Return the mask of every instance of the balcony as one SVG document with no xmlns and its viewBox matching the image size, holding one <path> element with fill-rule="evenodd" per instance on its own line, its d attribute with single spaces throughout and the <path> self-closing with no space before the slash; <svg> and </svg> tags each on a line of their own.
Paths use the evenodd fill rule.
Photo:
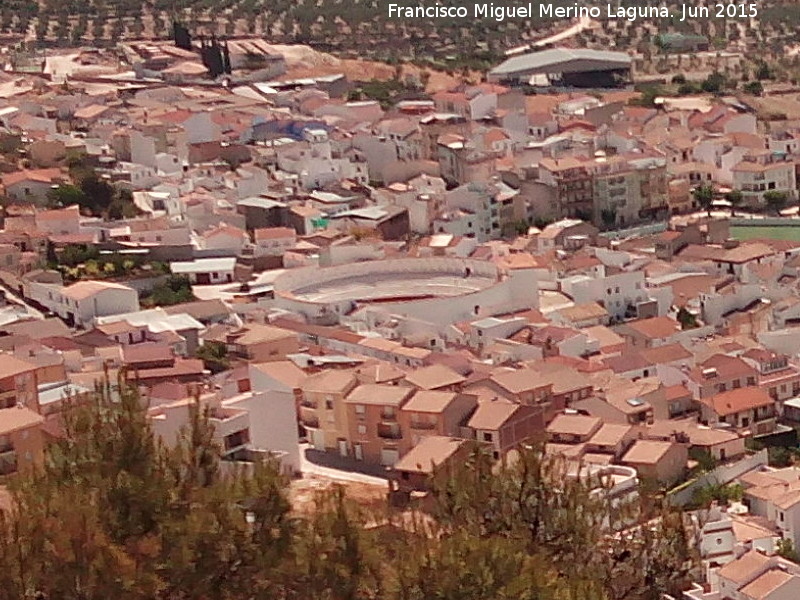
<svg viewBox="0 0 800 600">
<path fill-rule="evenodd" d="M 300 406 L 304 408 L 315 409 L 317 408 L 317 403 L 309 400 L 304 399 L 300 401 Z"/>
<path fill-rule="evenodd" d="M 15 450 L 0 452 L 0 476 L 9 475 L 15 473 L 17 470 L 17 458 Z"/>
<path fill-rule="evenodd" d="M 389 439 L 394 440 L 402 439 L 402 433 L 398 425 L 393 423 L 381 423 L 378 427 L 378 437 L 385 439 Z"/>
<path fill-rule="evenodd" d="M 0 391 L 0 408 L 8 408 L 13 407 L 16 403 L 17 394 L 17 390 L 10 390 L 6 391 Z"/>
<path fill-rule="evenodd" d="M 215 434 L 224 439 L 241 431 L 246 431 L 249 427 L 249 413 L 242 410 L 220 409 L 213 412 L 209 420 L 214 427 Z"/>
<path fill-rule="evenodd" d="M 314 416 L 301 416 L 300 421 L 303 427 L 316 429 L 319 428 L 319 421 L 318 417 Z"/>
<path fill-rule="evenodd" d="M 244 429 L 223 437 L 224 454 L 231 454 L 246 447 L 250 440 L 249 435 L 249 429 Z"/>
</svg>

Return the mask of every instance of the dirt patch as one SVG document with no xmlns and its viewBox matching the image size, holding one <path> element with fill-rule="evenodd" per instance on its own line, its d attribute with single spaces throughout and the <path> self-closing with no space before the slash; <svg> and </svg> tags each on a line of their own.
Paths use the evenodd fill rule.
<svg viewBox="0 0 800 600">
<path fill-rule="evenodd" d="M 387 80 L 394 78 L 397 74 L 394 66 L 379 62 L 356 59 L 340 59 L 332 55 L 317 51 L 307 46 L 274 44 L 269 47 L 285 57 L 288 71 L 278 79 L 295 79 L 343 73 L 350 81 Z M 462 79 L 450 75 L 442 71 L 423 69 L 414 65 L 406 64 L 401 67 L 401 77 L 412 77 L 421 82 L 423 72 L 427 73 L 428 79 L 426 91 L 432 93 L 452 88 L 459 84 Z M 479 80 L 479 74 L 472 74 L 474 79 Z"/>
<path fill-rule="evenodd" d="M 347 497 L 353 500 L 363 507 L 377 509 L 386 505 L 387 486 L 383 485 L 335 480 L 313 475 L 292 481 L 289 491 L 289 497 L 292 503 L 293 509 L 298 515 L 308 515 L 314 511 L 318 494 L 332 491 L 335 486 L 342 486 L 345 490 Z"/>
</svg>

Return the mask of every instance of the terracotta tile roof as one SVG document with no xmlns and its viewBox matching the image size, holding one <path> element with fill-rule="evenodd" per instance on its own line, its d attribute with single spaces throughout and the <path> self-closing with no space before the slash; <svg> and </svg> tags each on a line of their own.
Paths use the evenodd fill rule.
<svg viewBox="0 0 800 600">
<path fill-rule="evenodd" d="M 384 383 L 403 379 L 407 373 L 402 369 L 388 362 L 382 361 L 376 361 L 357 368 L 356 371 L 360 381 L 370 383 Z"/>
<path fill-rule="evenodd" d="M 782 570 L 778 569 L 772 569 L 767 571 L 739 590 L 739 594 L 747 598 L 751 598 L 754 600 L 762 600 L 780 588 L 789 585 L 793 586 L 793 591 L 788 593 L 797 594 L 797 585 L 800 585 L 800 578 Z"/>
<path fill-rule="evenodd" d="M 417 387 L 424 389 L 431 390 L 462 383 L 467 380 L 465 377 L 446 366 L 437 364 L 421 368 L 411 372 L 406 376 L 406 381 Z"/>
<path fill-rule="evenodd" d="M 642 350 L 641 353 L 644 359 L 653 365 L 672 363 L 678 361 L 688 361 L 693 359 L 693 355 L 679 343 L 675 343 Z"/>
<path fill-rule="evenodd" d="M 330 369 L 308 376 L 300 387 L 305 391 L 324 393 L 340 393 L 346 391 L 356 383 L 356 379 L 354 373 L 349 370 L 334 370 Z"/>
<path fill-rule="evenodd" d="M 365 384 L 357 387 L 346 397 L 345 402 L 349 404 L 365 404 L 386 406 L 387 405 L 398 407 L 413 393 L 413 388 L 402 386 L 379 384 Z"/>
<path fill-rule="evenodd" d="M 0 434 L 8 434 L 17 431 L 37 426 L 43 424 L 45 419 L 40 415 L 32 410 L 17 404 L 17 406 L 5 409 L 0 409 Z"/>
<path fill-rule="evenodd" d="M 295 389 L 300 388 L 302 383 L 307 377 L 306 373 L 294 363 L 290 361 L 269 361 L 271 362 L 251 364 L 251 368 L 255 369 L 279 381 L 288 387 Z"/>
<path fill-rule="evenodd" d="M 505 369 L 499 370 L 491 375 L 491 379 L 498 385 L 512 394 L 518 394 L 549 386 L 549 382 L 542 377 L 539 372 L 532 369 L 527 368 L 513 370 Z"/>
<path fill-rule="evenodd" d="M 719 569 L 718 574 L 719 577 L 729 580 L 735 584 L 740 584 L 752 579 L 756 573 L 765 569 L 770 561 L 770 558 L 755 550 L 751 550 L 735 560 L 726 564 Z"/>
<path fill-rule="evenodd" d="M 80 281 L 65 288 L 61 292 L 63 296 L 76 300 L 84 300 L 96 294 L 110 290 L 118 290 L 133 291 L 132 289 L 124 285 L 111 282 L 99 281 Z"/>
<path fill-rule="evenodd" d="M 680 331 L 681 327 L 677 321 L 667 316 L 656 317 L 643 319 L 627 323 L 627 326 L 648 339 L 661 339 L 669 337 Z"/>
<path fill-rule="evenodd" d="M 62 179 L 66 179 L 65 174 L 58 168 L 49 168 L 47 169 L 25 170 L 4 174 L 0 179 L 4 187 L 7 187 L 23 181 L 34 181 L 42 183 L 52 183 L 56 180 Z"/>
<path fill-rule="evenodd" d="M 592 437 L 587 443 L 594 446 L 615 446 L 621 442 L 632 433 L 633 426 L 629 425 L 614 423 L 604 423 L 598 431 Z"/>
<path fill-rule="evenodd" d="M 190 376 L 200 377 L 204 371 L 203 361 L 198 359 L 177 359 L 174 366 L 159 368 L 128 371 L 128 378 L 133 380 L 145 382 L 149 380 L 158 379 L 174 378 Z"/>
<path fill-rule="evenodd" d="M 589 302 L 558 310 L 558 314 L 570 321 L 577 322 L 589 319 L 604 318 L 609 316 L 608 311 L 596 302 Z"/>
<path fill-rule="evenodd" d="M 16 376 L 33 370 L 37 367 L 33 364 L 15 357 L 10 354 L 3 353 L 0 357 L 0 379 L 4 379 Z"/>
<path fill-rule="evenodd" d="M 398 471 L 413 472 L 425 474 L 431 474 L 435 468 L 445 462 L 463 446 L 467 441 L 463 439 L 440 436 L 428 436 L 413 448 L 394 465 L 394 470 Z"/>
<path fill-rule="evenodd" d="M 607 357 L 601 361 L 605 367 L 610 369 L 615 373 L 625 373 L 644 369 L 652 365 L 641 353 L 629 350 L 619 355 Z"/>
<path fill-rule="evenodd" d="M 228 224 L 226 223 L 221 223 L 221 224 L 203 233 L 202 236 L 207 239 L 221 235 L 225 235 L 247 239 L 249 242 L 249 237 L 246 231 Z"/>
<path fill-rule="evenodd" d="M 421 390 L 416 392 L 412 398 L 403 406 L 403 410 L 409 412 L 440 413 L 446 409 L 457 396 L 456 392 L 449 392 L 425 390 Z"/>
<path fill-rule="evenodd" d="M 37 211 L 35 215 L 36 221 L 53 221 L 76 220 L 80 218 L 80 210 L 78 205 L 74 205 L 61 209 L 47 210 Z"/>
<path fill-rule="evenodd" d="M 497 431 L 515 414 L 521 405 L 501 400 L 493 400 L 480 403 L 472 416 L 468 422 L 468 427 L 478 430 L 484 430 Z"/>
<path fill-rule="evenodd" d="M 145 363 L 155 361 L 170 361 L 174 359 L 174 355 L 171 347 L 167 345 L 152 343 L 143 343 L 139 344 L 129 345 L 122 348 L 123 361 L 127 364 Z"/>
<path fill-rule="evenodd" d="M 715 354 L 699 365 L 690 370 L 688 374 L 689 379 L 698 383 L 704 383 L 709 381 L 708 377 L 704 374 L 704 370 L 711 369 L 716 369 L 715 379 L 722 381 L 726 381 L 732 379 L 746 377 L 756 377 L 758 373 L 756 369 L 740 358 L 721 354 Z"/>
<path fill-rule="evenodd" d="M 589 435 L 599 430 L 603 423 L 602 419 L 598 417 L 594 417 L 583 415 L 562 414 L 556 416 L 551 423 L 547 426 L 546 431 L 552 434 L 572 434 L 580 436 L 584 436 Z"/>
<path fill-rule="evenodd" d="M 255 229 L 254 234 L 256 241 L 278 239 L 290 238 L 294 239 L 296 237 L 296 233 L 293 228 L 285 227 L 273 227 L 269 228 L 263 228 Z"/>
<path fill-rule="evenodd" d="M 638 440 L 624 456 L 622 462 L 626 463 L 643 464 L 656 464 L 675 444 L 672 442 L 649 440 Z"/>
<path fill-rule="evenodd" d="M 701 400 L 701 402 L 710 408 L 719 416 L 725 416 L 761 407 L 770 406 L 774 404 L 774 402 L 767 392 L 757 387 L 745 387 L 737 389 L 726 391 Z"/>
</svg>

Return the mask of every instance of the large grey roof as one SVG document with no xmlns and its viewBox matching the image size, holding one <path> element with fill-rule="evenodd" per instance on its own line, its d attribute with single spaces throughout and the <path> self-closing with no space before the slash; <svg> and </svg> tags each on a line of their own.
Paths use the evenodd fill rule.
<svg viewBox="0 0 800 600">
<path fill-rule="evenodd" d="M 564 66 L 566 72 L 570 71 L 567 63 L 572 63 L 579 67 L 577 71 L 589 70 L 593 64 L 597 70 L 629 67 L 633 61 L 628 54 L 622 52 L 604 51 L 585 49 L 576 49 L 556 48 L 513 57 L 505 61 L 493 69 L 490 73 L 494 75 L 512 75 L 517 73 L 554 71 L 559 73 Z"/>
</svg>

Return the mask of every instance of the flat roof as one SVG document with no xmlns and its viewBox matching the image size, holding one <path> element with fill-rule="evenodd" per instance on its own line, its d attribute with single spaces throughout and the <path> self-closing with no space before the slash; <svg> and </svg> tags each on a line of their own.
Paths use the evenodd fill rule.
<svg viewBox="0 0 800 600">
<path fill-rule="evenodd" d="M 170 269 L 173 274 L 214 272 L 223 271 L 231 271 L 235 268 L 236 262 L 236 258 L 202 258 L 189 261 L 174 262 L 170 263 Z"/>
</svg>

